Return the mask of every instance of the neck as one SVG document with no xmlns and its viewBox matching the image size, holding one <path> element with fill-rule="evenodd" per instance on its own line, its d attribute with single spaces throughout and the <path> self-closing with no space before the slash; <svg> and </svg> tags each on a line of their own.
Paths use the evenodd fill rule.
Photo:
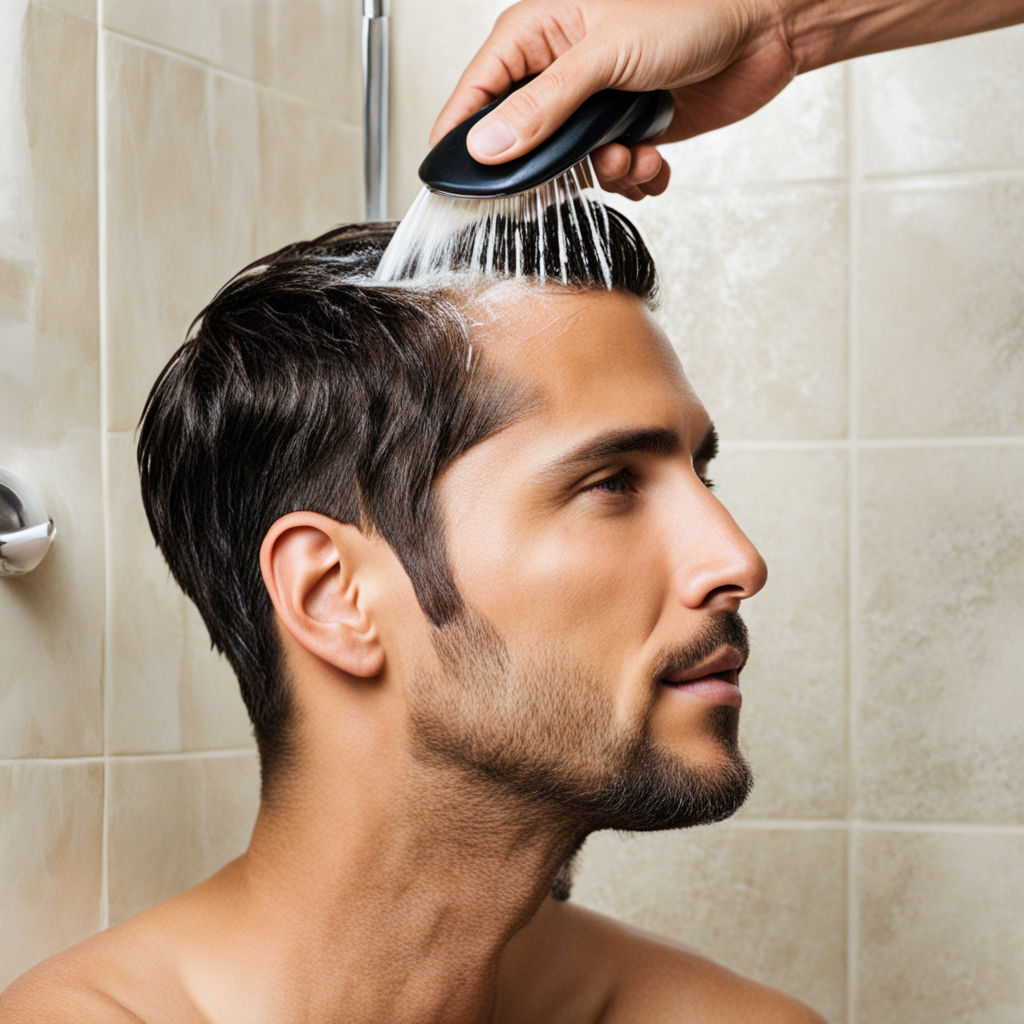
<svg viewBox="0 0 1024 1024">
<path fill-rule="evenodd" d="M 583 837 L 549 810 L 542 812 L 452 768 L 411 767 L 396 790 L 393 772 L 387 784 L 364 771 L 347 780 L 336 766 L 307 778 L 302 792 L 290 792 L 261 810 L 248 851 L 212 881 L 222 890 L 225 927 L 243 947 L 248 979 L 258 978 L 268 992 L 268 1019 L 331 1021 L 443 1021 L 450 1024 L 491 1020 L 501 955 L 510 938 L 531 919 L 545 899 L 559 867 Z"/>
</svg>

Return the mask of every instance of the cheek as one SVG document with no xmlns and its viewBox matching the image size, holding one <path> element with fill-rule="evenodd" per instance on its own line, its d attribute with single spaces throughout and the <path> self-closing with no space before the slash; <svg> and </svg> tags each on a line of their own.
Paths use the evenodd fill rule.
<svg viewBox="0 0 1024 1024">
<path fill-rule="evenodd" d="M 653 630 L 661 614 L 666 583 L 662 560 L 650 533 L 632 524 L 588 520 L 563 523 L 559 527 L 518 536 L 498 523 L 468 544 L 456 565 L 456 578 L 465 599 L 509 638 L 528 643 L 546 635 L 585 638 L 592 649 L 630 653 L 641 647 Z"/>
</svg>

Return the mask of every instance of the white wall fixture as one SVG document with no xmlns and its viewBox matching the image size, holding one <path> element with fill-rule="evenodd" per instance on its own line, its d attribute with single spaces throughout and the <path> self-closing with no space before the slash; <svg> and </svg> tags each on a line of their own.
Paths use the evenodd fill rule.
<svg viewBox="0 0 1024 1024">
<path fill-rule="evenodd" d="M 56 537 L 56 528 L 52 519 L 48 517 L 36 492 L 28 483 L 10 471 L 0 468 L 0 576 L 16 576 L 25 574 L 38 566 Z"/>
</svg>

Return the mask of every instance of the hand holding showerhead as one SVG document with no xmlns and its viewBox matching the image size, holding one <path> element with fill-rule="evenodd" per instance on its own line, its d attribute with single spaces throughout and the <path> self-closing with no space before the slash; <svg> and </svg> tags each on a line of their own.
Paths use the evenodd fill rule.
<svg viewBox="0 0 1024 1024">
<path fill-rule="evenodd" d="M 547 139 L 594 93 L 608 88 L 635 91 L 667 88 L 672 94 L 674 113 L 657 143 L 683 140 L 744 118 L 772 99 L 797 75 L 844 59 L 1011 25 L 1024 20 L 1024 0 L 977 0 L 973 3 L 936 5 L 933 0 L 870 0 L 856 5 L 787 0 L 712 0 L 699 4 L 678 0 L 525 0 L 502 12 L 493 31 L 466 70 L 433 128 L 432 144 L 479 109 L 486 99 L 505 94 L 515 79 L 532 74 L 537 77 L 480 120 L 468 137 L 469 151 L 479 162 L 496 165 L 521 158 Z M 598 149 L 592 158 L 601 187 L 637 199 L 665 190 L 669 169 L 650 142 L 628 146 L 614 144 Z"/>
<path fill-rule="evenodd" d="M 588 97 L 554 133 L 529 152 L 516 159 L 498 164 L 481 163 L 472 157 L 467 146 L 467 138 L 476 124 L 502 103 L 503 97 L 482 109 L 454 128 L 437 143 L 420 166 L 419 177 L 432 191 L 448 196 L 466 198 L 492 198 L 519 194 L 546 184 L 585 160 L 594 150 L 613 142 L 630 146 L 662 133 L 673 115 L 672 99 L 667 91 L 636 93 L 607 89 Z M 516 89 L 527 87 L 529 83 L 518 83 Z"/>
<path fill-rule="evenodd" d="M 549 277 L 564 282 L 583 273 L 612 287 L 605 245 L 609 213 L 584 192 L 594 184 L 589 153 L 611 142 L 630 145 L 661 133 L 672 115 L 672 98 L 664 91 L 641 93 L 604 90 L 588 98 L 550 138 L 520 159 L 497 165 L 478 163 L 468 152 L 465 139 L 475 123 L 489 112 L 486 107 L 442 137 L 423 162 L 418 173 L 426 186 L 403 219 L 378 266 L 377 280 L 394 281 L 454 272 L 495 277 L 522 277 L 526 269 L 543 283 Z"/>
</svg>

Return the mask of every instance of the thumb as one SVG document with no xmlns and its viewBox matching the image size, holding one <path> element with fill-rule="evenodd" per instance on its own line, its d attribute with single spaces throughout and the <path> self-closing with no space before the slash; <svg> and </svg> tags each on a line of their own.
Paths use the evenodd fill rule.
<svg viewBox="0 0 1024 1024">
<path fill-rule="evenodd" d="M 607 65 L 586 43 L 580 43 L 566 51 L 535 79 L 513 93 L 493 111 L 472 128 L 467 137 L 467 144 L 471 155 L 481 163 L 499 164 L 523 155 L 545 140 L 591 95 L 610 84 Z"/>
</svg>

